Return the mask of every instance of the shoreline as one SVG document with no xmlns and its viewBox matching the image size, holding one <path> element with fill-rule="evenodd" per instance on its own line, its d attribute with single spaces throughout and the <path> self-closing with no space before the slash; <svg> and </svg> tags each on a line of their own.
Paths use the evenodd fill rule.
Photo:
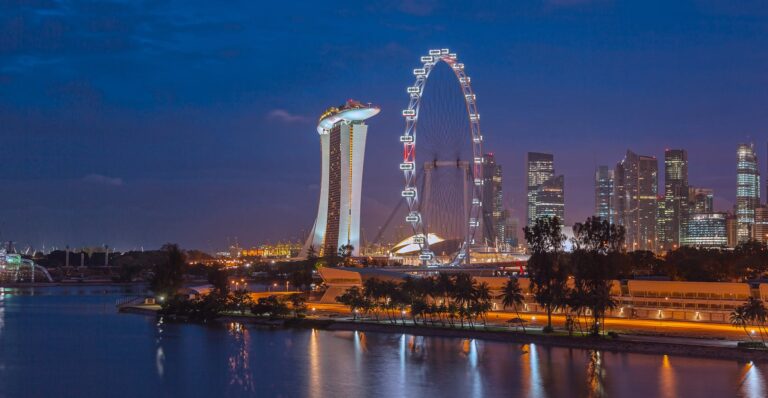
<svg viewBox="0 0 768 398">
<path fill-rule="evenodd" d="M 694 338 L 689 338 L 691 344 L 660 341 L 633 341 L 630 335 L 620 334 L 618 338 L 595 338 L 591 337 L 535 334 L 516 331 L 503 331 L 476 329 L 459 329 L 431 326 L 376 323 L 346 320 L 309 318 L 297 319 L 292 318 L 275 320 L 246 316 L 228 315 L 215 320 L 219 323 L 239 322 L 243 324 L 274 328 L 292 328 L 315 329 L 330 331 L 357 331 L 378 333 L 407 334 L 420 336 L 483 340 L 519 344 L 537 344 L 567 348 L 607 351 L 617 353 L 625 352 L 652 355 L 666 355 L 742 361 L 768 362 L 768 350 L 754 350 L 735 347 L 728 347 L 697 344 Z M 157 315 L 157 309 L 128 306 L 119 309 L 120 312 L 143 315 Z M 714 339 L 702 339 L 702 341 L 714 341 Z"/>
<path fill-rule="evenodd" d="M 74 286 L 139 286 L 146 285 L 146 282 L 123 282 L 101 281 L 76 281 L 68 282 L 50 282 L 28 283 L 0 283 L 0 288 L 40 288 L 51 287 Z"/>
</svg>

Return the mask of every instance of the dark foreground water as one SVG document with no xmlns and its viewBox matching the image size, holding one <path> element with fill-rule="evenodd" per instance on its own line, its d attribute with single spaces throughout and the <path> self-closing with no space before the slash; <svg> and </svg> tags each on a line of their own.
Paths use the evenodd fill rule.
<svg viewBox="0 0 768 398">
<path fill-rule="evenodd" d="M 4 289 L 0 294 L 0 397 L 233 397 L 248 396 L 271 397 L 517 397 L 621 396 L 626 397 L 764 397 L 768 365 L 715 360 L 633 354 L 600 353 L 581 350 L 444 338 L 427 338 L 408 335 L 300 330 L 262 330 L 234 324 L 220 327 L 162 323 L 146 316 L 115 313 L 115 299 L 131 293 L 116 287 L 66 287 L 38 289 Z"/>
</svg>

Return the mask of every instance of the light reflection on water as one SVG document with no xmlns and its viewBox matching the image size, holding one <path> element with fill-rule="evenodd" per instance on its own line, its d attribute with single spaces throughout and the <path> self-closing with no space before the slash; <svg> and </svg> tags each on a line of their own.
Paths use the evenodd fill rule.
<svg viewBox="0 0 768 398">
<path fill-rule="evenodd" d="M 102 288 L 98 291 L 71 289 L 56 295 L 55 290 L 38 289 L 35 293 L 4 290 L 0 296 L 0 357 L 0 397 L 54 396 L 91 397 L 182 396 L 186 397 L 243 396 L 313 397 L 368 396 L 405 397 L 436 396 L 494 397 L 498 396 L 545 397 L 576 396 L 580 397 L 719 396 L 763 397 L 767 394 L 763 365 L 730 361 L 605 352 L 502 343 L 488 341 L 363 332 L 332 332 L 316 330 L 269 330 L 232 323 L 219 327 L 171 323 L 136 315 L 115 314 L 114 301 L 122 292 Z M 30 373 L 43 382 L 28 383 Z"/>
</svg>

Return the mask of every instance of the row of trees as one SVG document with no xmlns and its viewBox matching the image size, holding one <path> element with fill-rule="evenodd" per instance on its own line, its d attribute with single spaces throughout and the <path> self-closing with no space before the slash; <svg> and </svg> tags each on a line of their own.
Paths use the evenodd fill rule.
<svg viewBox="0 0 768 398">
<path fill-rule="evenodd" d="M 372 317 L 379 321 L 383 318 L 394 324 L 399 322 L 405 324 L 408 313 L 413 323 L 417 323 L 455 327 L 459 326 L 463 328 L 465 324 L 472 327 L 481 322 L 486 326 L 486 316 L 491 307 L 491 293 L 487 283 L 479 283 L 466 273 L 449 274 L 441 273 L 433 277 L 416 278 L 408 277 L 401 282 L 371 278 L 364 281 L 362 288 L 353 286 L 335 300 L 349 307 L 355 319 L 360 315 Z M 506 285 L 503 293 L 500 297 L 504 306 L 510 306 L 516 308 L 523 303 L 523 294 L 516 279 L 511 279 Z"/>
<path fill-rule="evenodd" d="M 164 301 L 159 315 L 179 317 L 192 321 L 201 322 L 208 322 L 228 313 L 243 315 L 249 313 L 259 317 L 267 317 L 271 319 L 283 318 L 291 315 L 296 318 L 304 317 L 307 311 L 306 300 L 303 294 L 279 295 L 273 295 L 253 300 L 250 293 L 243 289 L 238 289 L 230 292 L 216 289 L 195 299 L 188 299 L 182 296 L 174 296 Z"/>
<path fill-rule="evenodd" d="M 621 256 L 625 233 L 623 228 L 593 217 L 574 226 L 574 250 L 566 257 L 563 252 L 564 236 L 560 219 L 556 218 L 539 218 L 534 225 L 524 228 L 525 237 L 532 253 L 528 263 L 529 287 L 534 299 L 547 313 L 546 333 L 552 331 L 552 313 L 559 309 L 566 311 L 568 331 L 578 328 L 594 335 L 599 334 L 606 313 L 617 306 L 610 293 L 612 280 L 617 277 L 616 259 Z M 405 322 L 405 314 L 410 313 L 414 322 L 464 326 L 465 322 L 471 326 L 481 321 L 485 324 L 487 312 L 491 309 L 491 294 L 487 284 L 477 282 L 468 274 L 462 273 L 451 275 L 442 273 L 436 277 L 408 278 L 401 282 L 367 279 L 361 288 L 353 287 L 336 300 L 350 307 L 355 315 L 360 313 L 373 316 L 378 320 L 383 316 L 392 323 Z M 523 302 L 523 293 L 516 279 L 510 279 L 499 297 L 503 306 L 517 309 Z"/>
<path fill-rule="evenodd" d="M 577 324 L 581 329 L 581 322 L 588 319 L 586 329 L 592 334 L 599 335 L 601 322 L 607 311 L 616 307 L 616 301 L 610 296 L 611 283 L 617 277 L 616 260 L 623 255 L 621 251 L 624 241 L 625 233 L 624 228 L 596 218 L 589 218 L 583 223 L 574 224 L 573 252 L 567 256 L 563 256 L 563 245 L 565 237 L 561 230 L 562 224 L 558 218 L 539 218 L 533 225 L 524 228 L 525 238 L 530 248 L 531 254 L 527 268 L 530 281 L 530 288 L 535 301 L 544 308 L 547 316 L 547 325 L 543 331 L 548 332 L 553 331 L 551 319 L 553 311 L 560 309 L 564 310 L 568 318 L 566 324 L 570 332 Z"/>
</svg>

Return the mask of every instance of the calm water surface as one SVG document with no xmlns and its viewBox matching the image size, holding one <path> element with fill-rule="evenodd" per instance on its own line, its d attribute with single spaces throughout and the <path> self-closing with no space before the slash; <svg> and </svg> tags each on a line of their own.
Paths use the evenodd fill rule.
<svg viewBox="0 0 768 398">
<path fill-rule="evenodd" d="M 563 348 L 393 334 L 299 330 L 263 330 L 234 324 L 221 327 L 163 323 L 146 316 L 115 313 L 115 300 L 132 292 L 116 287 L 59 287 L 39 289 L 4 289 L 0 294 L 0 397 L 324 397 L 511 397 L 577 397 L 600 396 L 652 397 L 765 397 L 768 364 L 633 354 L 616 354 Z"/>
</svg>

